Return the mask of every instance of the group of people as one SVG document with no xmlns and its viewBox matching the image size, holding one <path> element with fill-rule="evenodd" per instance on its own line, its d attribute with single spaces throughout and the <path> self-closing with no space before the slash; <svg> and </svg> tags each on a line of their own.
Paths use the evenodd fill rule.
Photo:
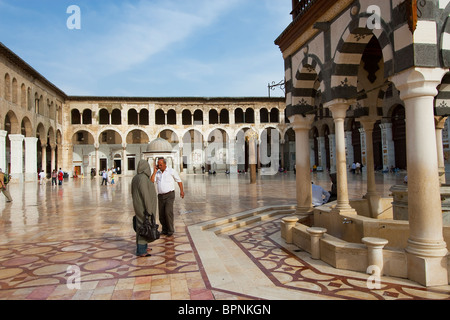
<svg viewBox="0 0 450 320">
<path fill-rule="evenodd" d="M 148 161 L 142 160 L 138 163 L 137 172 L 131 183 L 131 190 L 133 203 L 136 219 L 136 230 L 144 223 L 145 217 L 145 212 L 156 217 L 158 204 L 159 221 L 162 227 L 161 234 L 170 237 L 175 233 L 173 208 L 175 197 L 175 181 L 178 185 L 180 190 L 180 197 L 184 199 L 184 193 L 183 184 L 178 173 L 174 169 L 167 167 L 167 163 L 165 159 L 159 159 L 155 164 L 152 173 Z M 148 245 L 149 241 L 141 236 L 136 232 L 136 255 L 140 257 L 146 257 L 150 256 Z"/>
<path fill-rule="evenodd" d="M 115 184 L 116 173 L 117 175 L 116 169 L 111 169 L 111 168 L 107 170 L 103 170 L 101 174 L 102 176 L 102 184 L 100 185 L 108 185 L 108 183 L 109 183 L 113 185 Z"/>
<path fill-rule="evenodd" d="M 362 167 L 361 163 L 357 162 L 353 162 L 350 168 L 350 171 L 354 174 L 360 174 L 361 172 Z"/>
<path fill-rule="evenodd" d="M 51 176 L 52 186 L 54 186 L 58 185 L 62 186 L 64 177 L 64 172 L 60 169 L 58 170 L 54 169 L 52 172 Z M 41 172 L 39 172 L 39 181 L 40 185 L 45 185 L 47 180 L 47 176 L 44 170 L 41 170 Z"/>
</svg>

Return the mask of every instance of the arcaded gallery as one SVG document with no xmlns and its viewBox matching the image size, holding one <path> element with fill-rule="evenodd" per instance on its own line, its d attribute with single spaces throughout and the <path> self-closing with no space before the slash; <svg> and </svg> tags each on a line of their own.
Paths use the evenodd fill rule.
<svg viewBox="0 0 450 320">
<path fill-rule="evenodd" d="M 9 187 L 16 207 L 3 206 L 4 233 L 0 238 L 0 297 L 95 299 L 101 297 L 95 286 L 114 282 L 104 299 L 126 295 L 127 299 L 267 299 L 449 299 L 450 187 L 447 183 L 450 161 L 450 141 L 448 131 L 450 103 L 450 0 L 421 1 L 311 0 L 292 0 L 292 21 L 274 41 L 284 62 L 284 97 L 128 97 L 72 96 L 60 89 L 0 42 L 0 168 L 14 176 Z M 139 260 L 131 254 L 135 234 L 127 224 L 132 214 L 129 185 L 142 158 L 152 163 L 159 157 L 169 158 L 168 165 L 181 174 L 187 197 L 175 200 L 176 232 L 168 254 L 168 239 L 158 239 L 148 260 Z M 67 291 L 61 269 L 77 263 L 84 275 L 81 290 Z M 48 175 L 61 168 L 67 175 L 63 188 L 39 185 L 38 173 L 42 170 Z M 329 191 L 334 185 L 337 197 L 322 206 L 313 206 L 312 184 L 319 184 Z M 100 186 L 99 173 L 112 168 L 117 173 L 117 186 Z M 31 234 L 29 251 L 20 245 Z M 355 174 L 353 164 L 361 165 L 362 171 Z M 137 294 L 144 282 L 148 290 Z M 54 234 L 55 222 L 62 234 Z"/>
</svg>

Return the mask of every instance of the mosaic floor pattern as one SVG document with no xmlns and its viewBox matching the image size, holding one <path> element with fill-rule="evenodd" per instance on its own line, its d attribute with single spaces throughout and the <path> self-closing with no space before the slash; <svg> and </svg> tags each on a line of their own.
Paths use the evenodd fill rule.
<svg viewBox="0 0 450 320">
<path fill-rule="evenodd" d="M 151 257 L 139 258 L 135 256 L 135 237 L 131 228 L 132 206 L 130 199 L 129 178 L 120 179 L 115 186 L 101 187 L 99 180 L 71 180 L 56 190 L 49 185 L 11 185 L 10 190 L 15 202 L 7 204 L 0 197 L 0 300 L 205 300 L 312 299 L 386 299 L 450 299 L 450 286 L 427 289 L 406 280 L 382 278 L 381 289 L 371 290 L 367 288 L 366 275 L 337 270 L 311 259 L 307 252 L 299 252 L 283 244 L 279 234 L 279 215 L 217 236 L 192 230 L 203 223 L 267 205 L 291 205 L 295 195 L 295 175 L 269 177 L 258 180 L 257 185 L 250 185 L 244 177 L 213 177 L 184 175 L 186 197 L 183 201 L 177 197 L 175 204 L 176 230 L 174 237 L 162 238 L 151 244 Z M 363 176 L 354 178 L 348 192 L 357 198 L 363 191 Z M 385 194 L 394 182 L 382 177 L 378 180 L 377 189 Z M 286 191 L 274 196 L 274 189 Z M 328 183 L 324 176 L 323 185 Z M 317 176 L 316 183 L 322 182 Z"/>
</svg>

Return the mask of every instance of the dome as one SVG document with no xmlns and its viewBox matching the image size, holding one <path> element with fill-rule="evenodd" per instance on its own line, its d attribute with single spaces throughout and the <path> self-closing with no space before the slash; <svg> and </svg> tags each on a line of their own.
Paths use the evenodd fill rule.
<svg viewBox="0 0 450 320">
<path fill-rule="evenodd" d="M 173 148 L 171 144 L 166 140 L 161 138 L 157 138 L 148 144 L 147 151 L 147 152 L 152 153 L 169 153 L 173 152 Z"/>
</svg>

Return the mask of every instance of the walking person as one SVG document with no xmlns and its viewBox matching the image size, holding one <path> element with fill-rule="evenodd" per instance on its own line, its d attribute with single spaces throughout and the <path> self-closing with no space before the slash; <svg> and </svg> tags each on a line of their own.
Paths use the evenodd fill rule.
<svg viewBox="0 0 450 320">
<path fill-rule="evenodd" d="M 64 173 L 61 169 L 61 167 L 58 172 L 58 181 L 60 186 L 62 186 L 63 183 Z"/>
<path fill-rule="evenodd" d="M 166 159 L 159 159 L 157 165 L 155 165 L 153 173 L 151 177 L 152 182 L 156 182 L 158 195 L 159 215 L 159 219 L 162 226 L 162 230 L 161 234 L 169 236 L 172 236 L 175 231 L 174 224 L 173 206 L 175 198 L 175 189 L 174 182 L 178 183 L 180 190 L 180 197 L 184 199 L 184 193 L 182 180 L 180 178 L 178 173 L 174 169 L 167 167 Z"/>
<path fill-rule="evenodd" d="M 56 186 L 57 184 L 57 171 L 54 169 L 52 172 L 52 177 L 51 175 L 52 181 L 52 186 Z"/>
<path fill-rule="evenodd" d="M 0 183 L 1 191 L 5 196 L 7 200 L 5 201 L 8 202 L 12 202 L 12 198 L 9 191 L 7 186 L 11 178 L 11 177 L 9 174 L 5 173 L 2 172 L 2 169 L 0 169 Z"/>
<path fill-rule="evenodd" d="M 46 183 L 46 175 L 44 171 L 45 170 L 41 170 L 40 174 L 39 172 L 40 183 L 41 185 L 45 185 Z"/>
<path fill-rule="evenodd" d="M 100 185 L 103 185 L 105 183 L 106 186 L 108 183 L 108 174 L 105 169 L 104 171 L 103 169 L 102 178 L 102 184 Z"/>
<path fill-rule="evenodd" d="M 131 190 L 133 203 L 136 219 L 136 223 L 135 230 L 139 230 L 139 227 L 143 224 L 145 217 L 145 212 L 151 215 L 156 215 L 156 211 L 157 197 L 155 188 L 153 183 L 150 179 L 151 173 L 150 166 L 148 162 L 144 160 L 140 160 L 138 164 L 137 173 L 131 183 Z M 136 255 L 140 257 L 146 257 L 151 255 L 148 252 L 148 241 L 142 237 L 136 232 L 136 242 L 137 246 Z"/>
</svg>

